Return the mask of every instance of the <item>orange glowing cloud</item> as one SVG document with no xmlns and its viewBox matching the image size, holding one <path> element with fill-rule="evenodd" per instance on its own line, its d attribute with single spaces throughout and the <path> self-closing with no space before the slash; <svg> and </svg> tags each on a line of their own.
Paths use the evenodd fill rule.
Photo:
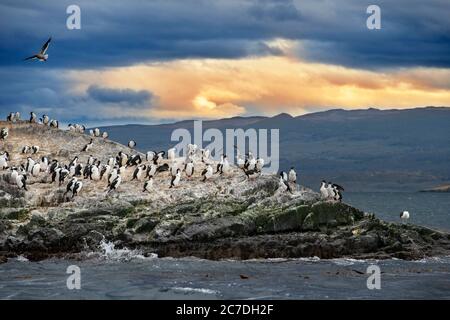
<svg viewBox="0 0 450 320">
<path fill-rule="evenodd" d="M 116 89 L 150 90 L 157 98 L 151 107 L 140 109 L 144 117 L 169 118 L 215 118 L 240 115 L 250 112 L 270 115 L 282 112 L 288 112 L 297 115 L 320 109 L 337 107 L 350 109 L 370 107 L 387 108 L 402 108 L 432 105 L 450 105 L 450 69 L 421 68 L 374 71 L 355 69 L 339 66 L 306 62 L 290 57 L 262 57 L 233 60 L 214 59 L 177 60 L 173 61 L 138 65 L 95 71 L 71 71 L 68 77 L 76 83 L 74 90 L 83 94 L 91 84 Z"/>
</svg>

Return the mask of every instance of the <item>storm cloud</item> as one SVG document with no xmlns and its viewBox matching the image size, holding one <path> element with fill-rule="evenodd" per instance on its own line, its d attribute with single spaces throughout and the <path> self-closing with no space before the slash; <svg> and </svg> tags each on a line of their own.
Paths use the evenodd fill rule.
<svg viewBox="0 0 450 320">
<path fill-rule="evenodd" d="M 152 93 L 143 89 L 138 91 L 130 89 L 119 89 L 103 88 L 95 85 L 91 85 L 87 91 L 90 97 L 100 102 L 111 103 L 123 103 L 136 106 L 137 105 L 142 105 L 147 102 L 150 103 L 152 98 Z"/>
<path fill-rule="evenodd" d="M 298 41 L 302 48 L 298 52 L 300 58 L 328 63 L 355 66 L 362 68 L 380 68 L 402 66 L 450 67 L 450 23 L 448 17 L 450 3 L 445 0 L 404 0 L 392 1 L 372 0 L 328 1 L 306 0 L 243 0 L 125 1 L 77 1 L 81 9 L 82 30 L 68 30 L 65 25 L 66 7 L 74 2 L 69 0 L 32 2 L 17 0 L 6 0 L 1 3 L 0 65 L 20 65 L 22 58 L 39 49 L 48 36 L 52 35 L 54 39 L 49 51 L 51 58 L 46 67 L 97 68 L 108 66 L 122 66 L 140 62 L 190 58 L 235 58 L 258 55 L 271 55 L 270 51 L 259 44 L 278 38 Z M 372 4 L 380 5 L 382 15 L 382 30 L 368 30 L 366 26 L 366 8 Z"/>
<path fill-rule="evenodd" d="M 345 107 L 354 107 L 358 102 L 367 103 L 363 98 L 372 97 L 366 90 L 378 90 L 373 99 L 384 95 L 397 104 L 428 100 L 427 92 L 433 92 L 434 103 L 447 103 L 449 94 L 448 71 L 450 66 L 450 23 L 448 16 L 450 5 L 449 0 L 358 0 L 338 1 L 316 0 L 211 0 L 96 1 L 80 0 L 75 3 L 81 8 L 81 30 L 67 30 L 66 25 L 66 7 L 74 4 L 72 0 L 45 1 L 3 0 L 0 5 L 0 111 L 2 115 L 14 110 L 52 113 L 61 120 L 153 120 L 164 117 L 177 118 L 191 115 L 193 110 L 199 115 L 234 115 L 273 110 L 295 112 L 325 108 L 319 98 L 324 97 Z M 367 7 L 374 4 L 381 7 L 381 30 L 367 30 Z M 39 50 L 49 36 L 53 36 L 47 62 L 27 61 L 22 60 Z M 337 97 L 327 97 L 331 85 Z M 102 74 L 115 75 L 114 79 L 103 78 Z M 389 103 L 383 100 L 377 103 L 383 108 Z M 273 70 L 276 65 L 290 70 Z M 246 69 L 238 61 L 248 61 Z M 94 78 L 101 78 L 103 82 L 94 82 Z M 290 75 L 291 70 L 297 70 L 298 74 Z"/>
</svg>

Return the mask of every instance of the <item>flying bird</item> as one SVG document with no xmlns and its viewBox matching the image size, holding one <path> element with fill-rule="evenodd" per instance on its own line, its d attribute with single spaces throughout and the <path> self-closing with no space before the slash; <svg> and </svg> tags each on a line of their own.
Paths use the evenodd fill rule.
<svg viewBox="0 0 450 320">
<path fill-rule="evenodd" d="M 40 61 L 47 61 L 48 57 L 48 54 L 46 54 L 47 50 L 48 50 L 49 44 L 51 40 L 51 36 L 47 41 L 42 47 L 39 53 L 24 59 L 24 61 L 27 60 L 32 60 L 37 59 Z"/>
</svg>

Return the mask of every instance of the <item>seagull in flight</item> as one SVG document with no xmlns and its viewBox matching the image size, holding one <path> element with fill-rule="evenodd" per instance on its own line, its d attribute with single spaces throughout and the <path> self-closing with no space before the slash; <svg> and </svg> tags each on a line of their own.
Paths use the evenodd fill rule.
<svg viewBox="0 0 450 320">
<path fill-rule="evenodd" d="M 23 60 L 32 60 L 37 59 L 40 61 L 47 61 L 48 57 L 48 53 L 47 55 L 46 52 L 49 46 L 50 40 L 51 42 L 51 36 L 47 41 L 42 47 L 39 53 L 29 57 Z"/>
</svg>

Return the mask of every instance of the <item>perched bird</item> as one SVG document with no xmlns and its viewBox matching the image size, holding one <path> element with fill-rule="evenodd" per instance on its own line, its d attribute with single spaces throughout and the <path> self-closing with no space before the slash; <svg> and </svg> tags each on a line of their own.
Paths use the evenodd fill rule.
<svg viewBox="0 0 450 320">
<path fill-rule="evenodd" d="M 6 119 L 8 122 L 14 122 L 15 120 L 15 113 L 11 112 L 10 112 Z"/>
<path fill-rule="evenodd" d="M 40 148 L 40 147 L 35 145 L 31 147 L 32 153 L 35 154 L 39 152 Z"/>
<path fill-rule="evenodd" d="M 69 175 L 70 173 L 68 169 L 66 168 L 61 168 L 60 172 L 59 173 L 59 183 L 60 187 L 64 182 L 65 180 Z"/>
<path fill-rule="evenodd" d="M 146 165 L 140 165 L 134 170 L 132 180 L 136 180 L 140 181 L 145 177 L 146 169 Z"/>
<path fill-rule="evenodd" d="M 101 169 L 100 170 L 100 180 L 102 180 L 104 176 L 108 176 L 111 169 L 112 168 L 108 165 L 102 165 Z"/>
<path fill-rule="evenodd" d="M 26 172 L 30 173 L 33 166 L 34 166 L 35 162 L 30 156 L 29 158 L 28 156 L 26 165 L 25 169 L 26 167 Z"/>
<path fill-rule="evenodd" d="M 27 60 L 32 60 L 36 59 L 40 61 L 47 61 L 48 58 L 48 54 L 46 54 L 47 51 L 50 43 L 51 41 L 51 36 L 47 41 L 42 47 L 39 53 L 24 59 L 24 61 Z"/>
<path fill-rule="evenodd" d="M 146 176 L 148 177 L 152 177 L 156 174 L 158 166 L 155 164 L 153 163 L 147 166 L 147 172 Z"/>
<path fill-rule="evenodd" d="M 126 163 L 126 166 L 136 166 L 141 164 L 142 162 L 141 156 L 138 154 L 134 155 L 131 155 Z"/>
<path fill-rule="evenodd" d="M 229 165 L 227 157 L 227 155 L 222 155 L 221 158 L 221 160 L 217 166 L 216 174 L 217 173 L 221 173 L 219 174 L 227 173 L 229 170 Z"/>
<path fill-rule="evenodd" d="M 50 121 L 50 118 L 46 115 L 44 114 L 42 118 L 41 117 L 42 122 L 44 125 L 48 125 Z"/>
<path fill-rule="evenodd" d="M 195 144 L 188 144 L 187 149 L 187 154 L 191 156 L 192 156 L 196 153 L 197 149 L 197 145 Z"/>
<path fill-rule="evenodd" d="M 7 162 L 9 158 L 9 156 L 8 152 L 4 152 L 6 153 L 0 154 L 0 169 L 2 169 L 3 170 L 8 168 L 8 164 Z"/>
<path fill-rule="evenodd" d="M 136 142 L 133 140 L 132 140 L 128 142 L 128 147 L 132 149 L 135 147 L 136 147 Z"/>
<path fill-rule="evenodd" d="M 113 167 L 108 176 L 108 186 L 110 186 L 117 177 L 118 175 L 118 167 Z"/>
<path fill-rule="evenodd" d="M 71 192 L 73 193 L 73 189 L 75 185 L 75 183 L 79 180 L 75 177 L 74 177 L 70 179 L 66 187 L 66 190 L 63 196 L 65 198 L 68 193 Z"/>
<path fill-rule="evenodd" d="M 100 174 L 99 169 L 97 165 L 92 165 L 90 169 L 90 173 L 89 177 L 91 181 L 92 180 L 96 181 L 100 180 Z"/>
<path fill-rule="evenodd" d="M 153 178 L 154 177 L 150 176 L 149 180 L 147 180 L 144 184 L 143 188 L 143 192 L 150 192 L 152 190 L 153 182 Z"/>
<path fill-rule="evenodd" d="M 260 172 L 254 169 L 249 170 L 243 169 L 245 174 L 248 179 L 254 179 L 260 175 Z"/>
<path fill-rule="evenodd" d="M 26 174 L 17 174 L 15 177 L 15 182 L 19 189 L 23 189 L 27 191 L 28 191 L 27 187 L 26 186 L 27 177 Z"/>
<path fill-rule="evenodd" d="M 191 162 L 185 164 L 184 170 L 186 174 L 186 175 L 189 179 L 194 173 L 194 164 L 191 160 Z"/>
<path fill-rule="evenodd" d="M 247 170 L 255 170 L 256 163 L 256 159 L 254 158 L 252 153 L 250 152 L 249 152 L 246 157 L 245 163 L 244 165 L 244 169 Z"/>
<path fill-rule="evenodd" d="M 161 151 L 157 153 L 154 159 L 154 163 L 158 165 L 161 163 L 164 157 L 165 153 L 165 151 Z"/>
<path fill-rule="evenodd" d="M 332 188 L 334 196 L 334 200 L 339 201 L 343 200 L 342 199 L 342 191 L 345 191 L 344 188 L 339 185 L 333 183 Z"/>
<path fill-rule="evenodd" d="M 113 191 L 117 190 L 121 183 L 121 177 L 122 176 L 118 175 L 116 177 L 109 186 L 109 189 L 107 193 L 108 194 Z"/>
<path fill-rule="evenodd" d="M 78 156 L 74 156 L 74 157 L 71 161 L 69 165 L 69 167 L 72 166 L 76 166 L 79 159 L 79 158 Z"/>
<path fill-rule="evenodd" d="M 403 211 L 400 213 L 400 217 L 402 221 L 405 221 L 409 219 L 410 217 L 410 215 L 408 211 Z"/>
<path fill-rule="evenodd" d="M 9 133 L 9 132 L 8 128 L 2 128 L 0 131 L 0 140 L 4 140 L 8 137 Z"/>
<path fill-rule="evenodd" d="M 83 169 L 83 165 L 80 163 L 75 166 L 74 176 L 81 176 L 82 174 Z"/>
<path fill-rule="evenodd" d="M 94 135 L 95 137 L 99 137 L 100 135 L 100 129 L 99 128 L 95 128 L 94 131 Z"/>
<path fill-rule="evenodd" d="M 296 183 L 297 179 L 297 174 L 294 168 L 295 167 L 291 167 L 291 168 L 288 174 L 288 181 L 294 183 Z"/>
<path fill-rule="evenodd" d="M 328 195 L 328 198 L 334 198 L 335 194 L 334 189 L 333 191 L 332 183 L 330 182 L 328 182 L 326 187 Z"/>
<path fill-rule="evenodd" d="M 48 158 L 44 156 L 42 156 L 40 161 L 41 165 L 41 171 L 46 172 L 47 172 L 48 168 Z"/>
<path fill-rule="evenodd" d="M 204 170 L 203 170 L 201 174 L 203 178 L 202 182 L 203 181 L 204 183 L 205 181 L 213 176 L 213 170 L 212 166 L 208 164 Z"/>
<path fill-rule="evenodd" d="M 73 198 L 80 193 L 81 189 L 82 189 L 83 185 L 82 181 L 76 181 L 74 186 L 73 189 L 72 198 Z"/>
<path fill-rule="evenodd" d="M 179 169 L 178 168 L 176 174 L 172 176 L 170 186 L 169 188 L 176 187 L 179 185 L 181 178 L 181 170 Z"/>
<path fill-rule="evenodd" d="M 177 162 L 173 161 L 170 166 L 170 173 L 172 176 L 176 175 L 177 172 L 179 168 L 179 164 Z"/>
<path fill-rule="evenodd" d="M 258 158 L 257 160 L 256 158 L 255 169 L 260 172 L 264 166 L 265 162 L 263 158 Z"/>
<path fill-rule="evenodd" d="M 50 127 L 55 128 L 59 128 L 59 121 L 58 121 L 54 119 L 52 119 L 49 124 Z"/>
<path fill-rule="evenodd" d="M 36 123 L 37 116 L 34 112 L 30 112 L 30 118 L 29 122 L 32 123 Z"/>
<path fill-rule="evenodd" d="M 109 168 L 113 168 L 116 164 L 116 159 L 114 157 L 110 157 L 107 164 L 109 164 L 107 165 L 111 167 Z"/>
<path fill-rule="evenodd" d="M 170 148 L 172 149 L 169 149 L 167 153 L 168 155 L 168 160 L 174 161 L 173 160 L 175 159 L 175 155 L 176 149 L 174 148 Z"/>
<path fill-rule="evenodd" d="M 236 162 L 237 166 L 241 169 L 244 169 L 245 164 L 245 160 L 238 155 L 237 158 Z"/>
<path fill-rule="evenodd" d="M 86 152 L 90 150 L 88 149 L 91 149 L 93 145 L 93 139 L 90 139 L 90 142 L 83 147 L 82 152 Z"/>
<path fill-rule="evenodd" d="M 107 132 L 106 131 L 102 133 L 102 138 L 106 139 L 107 137 L 108 139 L 108 135 L 109 136 Z"/>
<path fill-rule="evenodd" d="M 149 162 L 153 162 L 155 159 L 157 153 L 154 151 L 148 151 L 146 154 L 146 160 Z"/>
<path fill-rule="evenodd" d="M 288 176 L 285 171 L 281 171 L 280 175 L 280 179 L 279 181 L 280 187 L 284 189 L 284 191 L 290 191 L 288 192 L 292 193 L 292 190 L 289 184 L 288 180 Z"/>
<path fill-rule="evenodd" d="M 328 190 L 326 184 L 327 183 L 323 180 L 321 183 L 320 192 L 323 199 L 327 199 L 329 197 Z"/>
<path fill-rule="evenodd" d="M 19 169 L 15 167 L 11 167 L 10 169 L 11 171 L 10 175 L 11 179 L 12 180 L 16 182 L 17 178 L 19 174 Z M 20 173 L 24 173 L 23 171 Z"/>
<path fill-rule="evenodd" d="M 87 163 L 87 165 L 92 165 L 96 162 L 96 158 L 94 158 L 91 154 L 88 158 Z"/>
<path fill-rule="evenodd" d="M 30 173 L 31 171 L 32 176 L 36 176 L 40 173 L 41 169 L 41 165 L 39 163 L 35 163 L 32 167 Z"/>
<path fill-rule="evenodd" d="M 117 162 L 120 167 L 125 166 L 127 166 L 126 165 L 128 161 L 128 155 L 125 153 L 121 151 L 117 154 L 119 155 L 116 157 Z"/>
<path fill-rule="evenodd" d="M 49 167 L 49 172 L 50 174 L 54 173 L 54 171 L 58 168 L 59 164 L 58 160 L 54 159 L 53 158 L 52 162 Z"/>
<path fill-rule="evenodd" d="M 209 159 L 210 155 L 210 150 L 208 149 L 200 149 L 201 153 L 201 160 L 203 163 L 207 163 Z"/>
</svg>

